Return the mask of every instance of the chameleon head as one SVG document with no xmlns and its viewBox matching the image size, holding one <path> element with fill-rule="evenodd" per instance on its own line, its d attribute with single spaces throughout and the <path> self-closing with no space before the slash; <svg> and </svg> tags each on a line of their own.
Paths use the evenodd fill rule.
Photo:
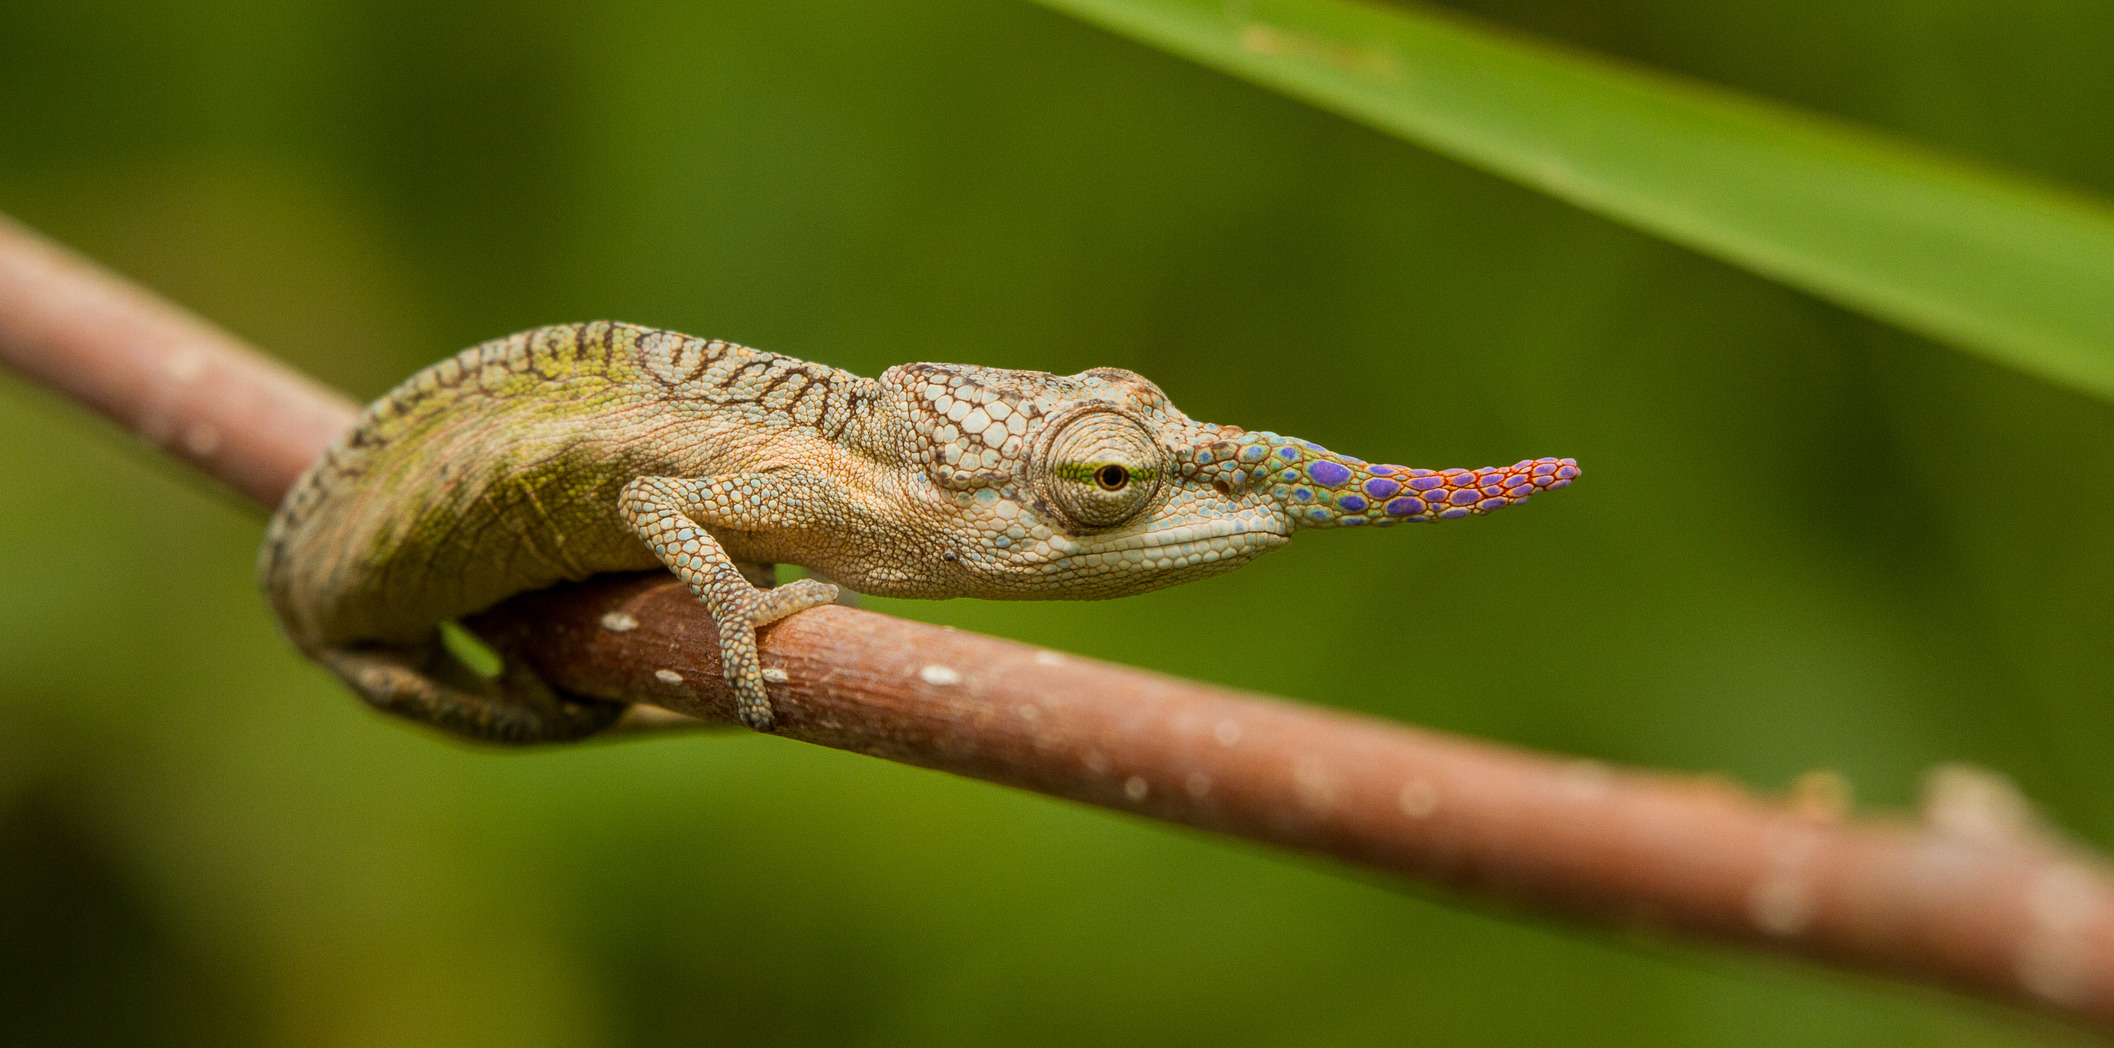
<svg viewBox="0 0 2114 1048">
<path fill-rule="evenodd" d="M 1147 379 L 1116 368 L 1065 375 L 922 363 L 892 369 L 885 375 L 916 432 L 912 488 L 930 493 L 922 532 L 937 538 L 946 593 L 992 597 L 1104 597 L 1139 592 L 1230 570 L 1284 543 L 1299 528 L 1382 526 L 1482 514 L 1568 484 L 1579 473 L 1572 459 L 1534 459 L 1499 469 L 1434 471 L 1362 462 L 1295 438 L 1194 422 Z"/>
</svg>

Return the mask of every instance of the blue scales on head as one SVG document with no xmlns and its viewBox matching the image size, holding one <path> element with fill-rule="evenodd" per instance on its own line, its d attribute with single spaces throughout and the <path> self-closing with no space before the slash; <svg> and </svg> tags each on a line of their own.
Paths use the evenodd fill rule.
<svg viewBox="0 0 2114 1048">
<path fill-rule="evenodd" d="M 1565 487 L 1580 474 L 1575 459 L 1547 458 L 1524 460 L 1507 467 L 1433 470 L 1372 463 L 1335 453 L 1312 442 L 1265 431 L 1244 433 L 1198 447 L 1191 455 L 1197 475 L 1229 495 L 1266 491 L 1295 527 L 1385 526 L 1406 522 L 1432 522 L 1482 514 L 1527 501 L 1534 493 Z"/>
</svg>

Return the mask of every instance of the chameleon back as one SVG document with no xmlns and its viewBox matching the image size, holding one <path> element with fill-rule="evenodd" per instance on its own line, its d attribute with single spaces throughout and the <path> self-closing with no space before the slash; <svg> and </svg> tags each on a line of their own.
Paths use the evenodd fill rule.
<svg viewBox="0 0 2114 1048">
<path fill-rule="evenodd" d="M 272 520 L 260 558 L 260 578 L 291 638 L 303 648 L 354 641 L 404 642 L 422 637 L 441 621 L 480 610 L 516 593 L 605 572 L 649 569 L 659 563 L 617 516 L 618 493 L 632 476 L 654 473 L 693 475 L 736 464 L 760 451 L 754 417 L 766 410 L 754 380 L 776 374 L 782 390 L 804 378 L 814 385 L 851 385 L 869 380 L 753 349 L 620 323 L 597 322 L 528 331 L 475 346 L 420 371 L 363 411 L 355 425 L 296 484 Z M 818 423 L 824 398 L 814 396 Z"/>
</svg>

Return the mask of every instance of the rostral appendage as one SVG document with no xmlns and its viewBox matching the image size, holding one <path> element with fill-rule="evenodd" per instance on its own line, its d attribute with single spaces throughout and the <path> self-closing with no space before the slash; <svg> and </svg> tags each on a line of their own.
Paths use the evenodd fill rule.
<svg viewBox="0 0 2114 1048">
<path fill-rule="evenodd" d="M 1581 474 L 1574 458 L 1527 459 L 1506 467 L 1434 470 L 1371 463 L 1335 453 L 1316 443 L 1268 432 L 1251 432 L 1196 448 L 1191 454 L 1197 476 L 1227 492 L 1267 491 L 1293 525 L 1302 528 L 1376 526 L 1457 519 L 1526 502 L 1533 494 L 1566 487 Z"/>
</svg>

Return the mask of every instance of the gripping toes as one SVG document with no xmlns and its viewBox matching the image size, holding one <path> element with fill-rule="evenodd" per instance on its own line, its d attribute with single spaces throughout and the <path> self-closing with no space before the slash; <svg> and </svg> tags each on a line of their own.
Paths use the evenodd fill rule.
<svg viewBox="0 0 2114 1048">
<path fill-rule="evenodd" d="M 752 587 L 723 610 L 707 595 L 706 602 L 717 620 L 724 676 L 736 694 L 738 716 L 746 727 L 767 733 L 775 727 L 775 716 L 765 686 L 756 636 L 756 629 L 806 609 L 834 602 L 838 587 L 804 578 L 779 588 L 761 590 Z"/>
<path fill-rule="evenodd" d="M 806 579 L 778 588 L 760 589 L 750 582 L 715 537 L 695 517 L 709 509 L 715 481 L 642 476 L 629 483 L 620 496 L 620 513 L 656 556 L 703 601 L 718 625 L 723 675 L 735 694 L 741 723 L 757 731 L 770 731 L 775 723 L 759 660 L 756 629 L 809 608 L 834 601 L 839 593 L 834 585 Z"/>
</svg>

